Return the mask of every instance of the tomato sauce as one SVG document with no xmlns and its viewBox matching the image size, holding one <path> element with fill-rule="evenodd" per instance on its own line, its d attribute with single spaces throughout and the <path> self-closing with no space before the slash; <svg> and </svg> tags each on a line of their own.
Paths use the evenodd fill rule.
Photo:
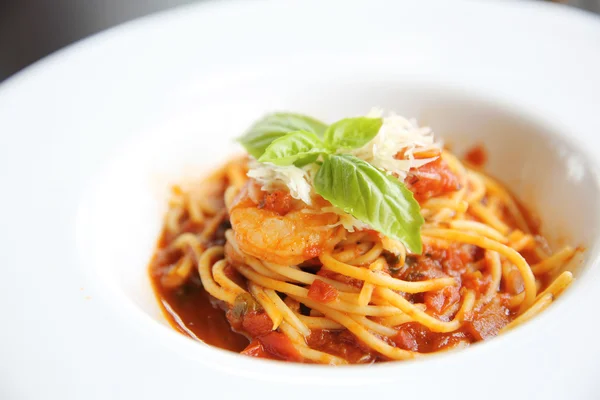
<svg viewBox="0 0 600 400">
<path fill-rule="evenodd" d="M 150 276 L 155 292 L 159 298 L 165 316 L 171 325 L 181 333 L 218 347 L 236 352 L 240 352 L 248 345 L 249 341 L 246 337 L 233 331 L 224 311 L 205 290 L 196 271 L 192 275 L 190 279 L 181 286 L 174 288 L 169 288 L 161 282 L 165 270 L 175 263 L 181 256 L 181 252 L 173 252 L 167 250 L 169 242 L 173 239 L 165 231 L 159 241 L 157 251 L 150 264 Z"/>
<path fill-rule="evenodd" d="M 159 294 L 164 313 L 171 325 L 184 334 L 220 348 L 236 352 L 240 352 L 248 345 L 249 341 L 245 336 L 237 333 L 232 330 L 223 310 L 211 302 L 211 297 L 203 288 L 199 279 L 192 279 L 184 285 L 174 290 L 169 290 L 159 286 L 160 282 L 154 281 L 155 289 Z"/>
</svg>

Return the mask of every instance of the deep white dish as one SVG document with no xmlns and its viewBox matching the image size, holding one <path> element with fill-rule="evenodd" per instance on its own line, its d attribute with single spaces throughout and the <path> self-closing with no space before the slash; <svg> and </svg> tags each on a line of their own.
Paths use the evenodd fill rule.
<svg viewBox="0 0 600 400">
<path fill-rule="evenodd" d="M 3 327 L 0 331 L 0 398 L 136 398 L 159 399 L 210 395 L 252 399 L 276 394 L 289 399 L 332 396 L 354 398 L 379 395 L 430 398 L 596 398 L 600 355 L 598 308 L 600 304 L 600 220 L 598 166 L 600 121 L 597 110 L 600 103 L 600 22 L 595 17 L 562 7 L 525 2 L 334 2 L 224 2 L 185 7 L 130 23 L 76 44 L 31 67 L 0 86 L 0 172 L 5 192 L 0 200 Z M 372 105 L 392 109 L 430 125 L 459 152 L 470 144 L 483 143 L 490 149 L 489 169 L 542 215 L 544 232 L 556 243 L 565 240 L 586 246 L 585 261 L 576 272 L 577 280 L 553 306 L 518 330 L 472 348 L 412 362 L 342 368 L 295 365 L 250 359 L 185 339 L 166 324 L 152 293 L 146 270 L 161 223 L 168 185 L 190 176 L 200 176 L 239 148 L 231 141 L 254 119 L 270 110 L 296 110 L 327 120 L 367 112 Z"/>
</svg>

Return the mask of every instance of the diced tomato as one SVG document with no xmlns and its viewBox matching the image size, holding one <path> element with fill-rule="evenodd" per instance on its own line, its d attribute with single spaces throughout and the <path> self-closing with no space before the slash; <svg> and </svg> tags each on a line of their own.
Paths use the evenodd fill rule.
<svg viewBox="0 0 600 400">
<path fill-rule="evenodd" d="M 242 325 L 243 328 L 247 333 L 253 337 L 264 335 L 272 331 L 273 323 L 269 316 L 263 311 L 249 311 L 243 316 Z"/>
<path fill-rule="evenodd" d="M 372 351 L 370 347 L 357 338 L 354 334 L 347 330 L 339 332 L 338 338 L 341 342 L 346 344 L 351 345 L 359 349 L 364 353 L 368 353 Z"/>
<path fill-rule="evenodd" d="M 479 167 L 483 166 L 487 160 L 487 153 L 485 149 L 482 145 L 477 145 L 468 150 L 465 156 L 465 160 L 474 166 Z"/>
<path fill-rule="evenodd" d="M 428 353 L 437 351 L 445 347 L 457 344 L 462 341 L 469 343 L 469 340 L 463 332 L 436 333 L 431 331 L 427 328 L 420 324 L 415 322 L 409 322 L 401 325 L 398 329 L 398 334 L 391 339 L 397 346 L 406 350 L 417 351 L 423 353 Z"/>
<path fill-rule="evenodd" d="M 492 301 L 484 306 L 482 309 L 476 312 L 472 320 L 465 323 L 465 329 L 477 340 L 484 340 L 496 336 L 501 329 L 506 325 L 507 325 L 510 319 L 508 310 L 497 301 Z"/>
<path fill-rule="evenodd" d="M 467 264 L 473 261 L 477 251 L 475 246 L 467 244 L 454 244 L 445 250 L 446 257 L 442 264 L 444 270 L 448 275 L 453 275 L 465 272 Z"/>
<path fill-rule="evenodd" d="M 438 334 L 432 332 L 422 325 L 415 322 L 409 322 L 401 325 L 398 329 L 398 334 L 391 339 L 397 346 L 406 350 L 423 352 L 427 352 L 428 348 L 428 345 L 433 337 Z"/>
<path fill-rule="evenodd" d="M 419 281 L 438 278 L 446 277 L 442 269 L 440 262 L 432 257 L 423 256 L 414 258 L 414 257 L 407 258 L 406 268 L 404 268 L 400 276 L 401 279 L 412 281 Z"/>
<path fill-rule="evenodd" d="M 256 338 L 240 353 L 245 355 L 254 357 L 261 358 L 273 359 L 274 357 L 264 350 L 263 345 Z"/>
<path fill-rule="evenodd" d="M 412 263 L 405 273 L 411 275 L 412 279 L 407 276 L 409 280 L 416 280 L 431 279 L 446 276 L 459 276 L 466 271 L 466 265 L 470 262 L 472 262 L 477 254 L 477 249 L 475 246 L 462 244 L 454 244 L 447 248 L 439 248 L 428 245 L 425 245 L 421 256 L 408 258 Z"/>
<path fill-rule="evenodd" d="M 477 295 L 478 294 L 484 293 L 487 289 L 491 281 L 491 276 L 488 274 L 482 274 L 481 271 L 475 271 L 473 272 L 467 272 L 462 275 L 462 286 L 475 291 Z"/>
<path fill-rule="evenodd" d="M 428 292 L 424 294 L 424 301 L 426 305 L 428 310 L 434 310 L 438 314 L 440 314 L 449 307 L 453 305 L 460 300 L 460 293 L 459 295 L 460 287 L 458 286 L 448 286 L 444 288 L 433 292 Z"/>
<path fill-rule="evenodd" d="M 413 331 L 407 327 L 399 330 L 397 336 L 394 336 L 393 340 L 397 347 L 401 348 L 405 350 L 414 351 L 418 351 L 419 347 L 417 340 Z"/>
<path fill-rule="evenodd" d="M 301 362 L 303 359 L 294 346 L 288 337 L 281 333 L 273 331 L 265 335 L 259 336 L 257 339 L 262 346 L 265 352 L 285 361 L 292 361 Z"/>
<path fill-rule="evenodd" d="M 432 197 L 459 190 L 460 186 L 458 178 L 450 169 L 445 161 L 440 158 L 436 160 L 424 165 L 417 169 L 412 169 L 405 180 L 405 184 L 413 193 L 417 201 L 422 202 Z"/>
<path fill-rule="evenodd" d="M 374 354 L 372 349 L 362 343 L 350 332 L 346 330 L 340 331 L 330 331 L 313 329 L 307 340 L 308 345 L 312 348 L 321 351 L 338 356 L 347 360 L 351 363 L 368 363 L 374 361 L 378 356 Z"/>
<path fill-rule="evenodd" d="M 333 301 L 338 298 L 338 293 L 337 289 L 330 284 L 323 281 L 319 279 L 315 279 L 309 288 L 308 293 L 309 298 L 319 302 L 327 303 Z"/>
<path fill-rule="evenodd" d="M 291 210 L 293 198 L 291 196 L 289 192 L 278 190 L 275 191 L 270 193 L 265 193 L 262 201 L 259 205 L 259 208 L 263 208 L 267 210 L 273 211 L 281 215 L 285 215 Z"/>
</svg>

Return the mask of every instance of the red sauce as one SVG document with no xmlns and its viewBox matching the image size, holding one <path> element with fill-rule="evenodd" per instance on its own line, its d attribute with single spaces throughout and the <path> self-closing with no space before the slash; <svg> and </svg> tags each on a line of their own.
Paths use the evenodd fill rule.
<svg viewBox="0 0 600 400">
<path fill-rule="evenodd" d="M 214 346 L 236 352 L 242 351 L 248 344 L 249 340 L 244 336 L 232 331 L 224 311 L 211 303 L 210 297 L 198 281 L 192 280 L 180 288 L 173 290 L 166 290 L 162 287 L 158 290 L 157 281 L 154 281 L 155 288 L 160 295 L 161 302 L 164 309 L 164 313 L 171 325 L 183 334 L 194 337 Z"/>
<path fill-rule="evenodd" d="M 240 352 L 247 346 L 249 341 L 245 336 L 233 331 L 223 309 L 219 305 L 203 288 L 196 271 L 189 280 L 180 287 L 170 289 L 162 283 L 161 279 L 165 271 L 181 257 L 181 252 L 167 250 L 169 242 L 174 239 L 164 232 L 157 245 L 157 251 L 150 264 L 150 276 L 154 289 L 160 300 L 165 316 L 172 326 L 182 333 L 223 349 Z"/>
</svg>

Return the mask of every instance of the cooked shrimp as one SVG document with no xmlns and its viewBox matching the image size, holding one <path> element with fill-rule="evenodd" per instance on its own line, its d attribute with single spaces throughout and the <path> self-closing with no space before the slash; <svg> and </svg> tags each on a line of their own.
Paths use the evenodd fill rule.
<svg viewBox="0 0 600 400">
<path fill-rule="evenodd" d="M 333 226 L 339 218 L 336 214 L 315 212 L 321 208 L 316 201 L 315 209 L 311 209 L 301 201 L 293 199 L 287 192 L 277 191 L 270 193 L 263 192 L 250 180 L 234 201 L 229 210 L 231 223 L 238 246 L 244 252 L 260 259 L 282 265 L 296 265 L 317 256 L 327 249 L 333 248 L 335 234 L 339 228 Z"/>
</svg>

